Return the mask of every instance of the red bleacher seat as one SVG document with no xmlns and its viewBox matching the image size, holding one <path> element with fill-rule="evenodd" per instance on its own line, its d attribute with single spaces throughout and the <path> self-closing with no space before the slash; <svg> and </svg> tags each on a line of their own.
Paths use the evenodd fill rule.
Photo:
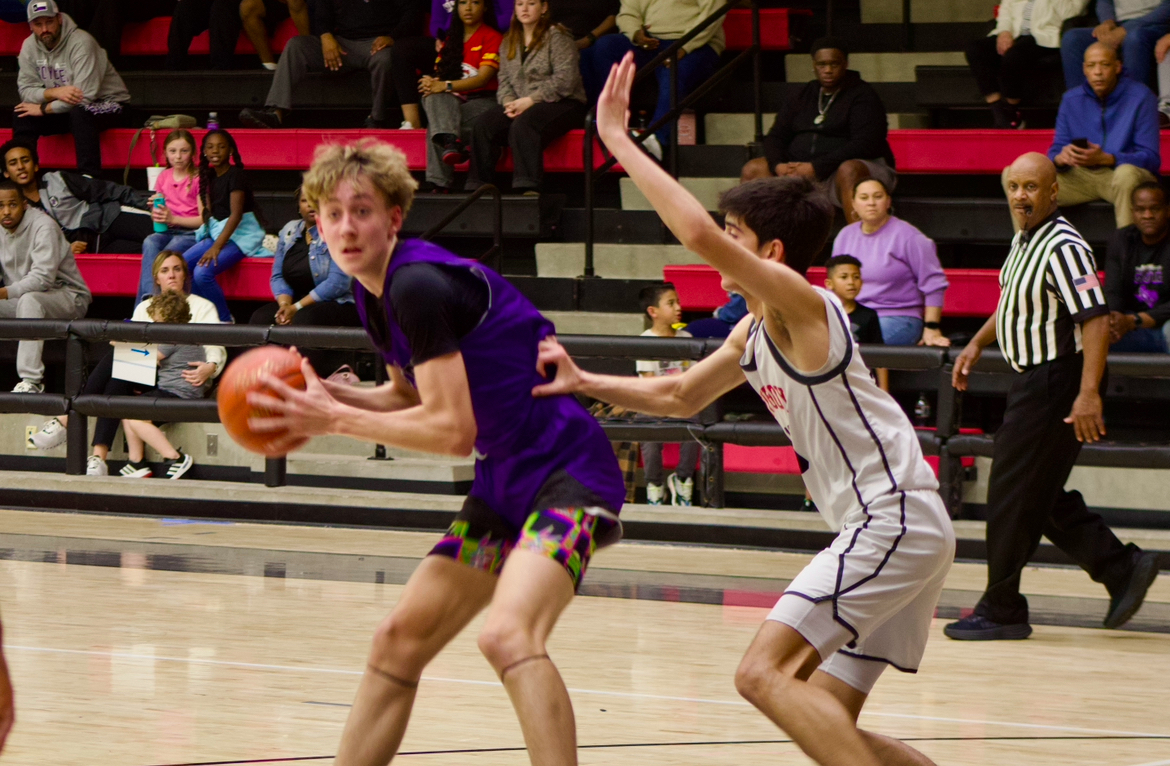
<svg viewBox="0 0 1170 766">
<path fill-rule="evenodd" d="M 84 254 L 76 256 L 79 268 L 91 291 L 96 296 L 116 296 L 133 297 L 137 288 L 142 259 L 140 255 L 128 254 Z M 270 283 L 273 259 L 269 258 L 246 258 L 235 267 L 220 275 L 218 281 L 228 299 L 273 301 Z"/>
<path fill-rule="evenodd" d="M 812 11 L 808 9 L 767 8 L 760 10 L 760 26 L 761 48 L 765 50 L 785 51 L 791 49 L 792 43 L 790 28 L 790 18 L 794 16 L 812 16 Z M 752 30 L 751 11 L 747 9 L 735 9 L 728 12 L 724 22 L 724 31 L 727 49 L 736 51 L 748 49 L 752 43 Z"/>
<path fill-rule="evenodd" d="M 1054 130 L 949 130 L 905 129 L 889 131 L 889 142 L 894 153 L 898 172 L 916 174 L 998 174 L 1021 154 L 1028 152 L 1046 153 L 1053 140 Z M 1163 133 L 1162 138 L 1163 171 L 1170 170 L 1170 134 Z"/>
<path fill-rule="evenodd" d="M 946 274 L 950 285 L 945 298 L 944 315 L 986 317 L 994 313 L 999 297 L 998 271 L 993 269 L 946 269 Z M 720 277 L 714 269 L 705 265 L 673 265 L 664 267 L 664 279 L 676 285 L 684 311 L 711 311 L 727 302 L 727 295 L 720 285 Z M 822 266 L 808 269 L 807 278 L 812 285 L 824 286 L 825 270 Z"/>
<path fill-rule="evenodd" d="M 356 129 L 324 130 L 302 129 L 239 129 L 232 131 L 247 167 L 258 170 L 304 170 L 310 165 L 316 146 L 326 142 L 347 142 L 370 136 L 394 144 L 404 152 L 411 170 L 424 170 L 426 163 L 426 130 L 374 130 Z M 553 142 L 544 152 L 545 170 L 549 172 L 580 172 L 583 167 L 582 155 L 584 132 L 578 129 Z M 42 165 L 47 168 L 72 168 L 76 166 L 72 137 L 64 135 L 43 137 L 37 145 Z M 103 168 L 119 169 L 125 166 L 134 129 L 112 129 L 102 133 Z M 143 169 L 155 163 L 150 156 L 149 142 L 143 138 L 135 148 L 130 166 Z M 599 144 L 595 144 L 595 164 L 599 165 L 607 159 Z M 501 169 L 511 170 L 510 151 L 504 150 Z M 0 143 L 11 139 L 12 131 L 4 128 L 0 133 Z M 192 130 L 197 141 L 201 141 L 205 130 Z"/>
</svg>

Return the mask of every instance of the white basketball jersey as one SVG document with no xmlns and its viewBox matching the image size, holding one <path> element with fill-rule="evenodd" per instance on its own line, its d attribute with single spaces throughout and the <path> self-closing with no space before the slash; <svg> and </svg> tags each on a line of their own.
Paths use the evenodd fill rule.
<svg viewBox="0 0 1170 766">
<path fill-rule="evenodd" d="M 896 401 L 874 383 L 852 339 L 847 316 L 835 296 L 823 289 L 815 288 L 824 300 L 828 316 L 829 356 L 823 368 L 805 375 L 797 371 L 769 338 L 761 322 L 754 322 L 740 364 L 747 378 L 791 440 L 808 490 L 822 515 L 833 530 L 867 523 L 874 512 L 872 507 L 897 508 L 899 504 L 878 502 L 886 497 L 913 490 L 938 490 L 938 481 L 926 462 L 911 423 Z"/>
</svg>

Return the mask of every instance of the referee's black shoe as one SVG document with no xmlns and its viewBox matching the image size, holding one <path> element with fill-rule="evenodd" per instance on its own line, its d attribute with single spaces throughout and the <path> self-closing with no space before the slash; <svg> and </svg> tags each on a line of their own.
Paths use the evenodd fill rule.
<svg viewBox="0 0 1170 766">
<path fill-rule="evenodd" d="M 1150 551 L 1140 551 L 1135 554 L 1133 561 L 1133 568 L 1128 581 L 1123 589 L 1111 594 L 1109 611 L 1104 621 L 1104 627 L 1112 629 L 1120 627 L 1133 617 L 1140 608 L 1150 586 L 1156 578 L 1159 570 L 1159 553 Z"/>
<path fill-rule="evenodd" d="M 1006 624 L 996 623 L 980 615 L 972 614 L 954 623 L 947 624 L 944 628 L 944 634 L 951 639 L 974 641 L 1003 640 L 1020 640 L 1028 638 L 1033 631 L 1028 623 Z"/>
</svg>

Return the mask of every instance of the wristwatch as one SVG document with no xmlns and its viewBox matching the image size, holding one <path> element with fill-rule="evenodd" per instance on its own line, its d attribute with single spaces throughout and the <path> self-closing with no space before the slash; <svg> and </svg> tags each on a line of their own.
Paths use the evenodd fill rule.
<svg viewBox="0 0 1170 766">
<path fill-rule="evenodd" d="M 1144 329 L 1144 321 L 1139 312 L 1133 312 L 1129 315 L 1133 318 L 1135 325 L 1135 329 Z"/>
<path fill-rule="evenodd" d="M 924 327 L 927 329 L 938 330 L 941 328 L 941 324 L 938 322 L 933 322 L 927 321 L 929 322 L 924 322 Z"/>
<path fill-rule="evenodd" d="M 453 82 L 449 80 L 447 82 L 446 80 L 446 85 L 445 90 L 449 93 L 453 92 Z"/>
</svg>

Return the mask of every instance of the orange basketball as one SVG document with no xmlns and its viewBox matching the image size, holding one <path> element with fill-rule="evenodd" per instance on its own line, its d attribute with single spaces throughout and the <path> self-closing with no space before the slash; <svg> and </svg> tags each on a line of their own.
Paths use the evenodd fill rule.
<svg viewBox="0 0 1170 766">
<path fill-rule="evenodd" d="M 258 381 L 262 375 L 272 375 L 294 388 L 304 390 L 306 385 L 301 369 L 302 357 L 293 350 L 276 346 L 264 346 L 250 349 L 228 365 L 220 380 L 217 396 L 219 418 L 231 438 L 245 449 L 270 457 L 279 457 L 302 446 L 308 439 L 302 440 L 289 448 L 281 449 L 275 446 L 280 442 L 285 432 L 254 433 L 249 427 L 248 418 L 269 416 L 274 413 L 266 409 L 254 407 L 247 402 L 247 393 L 265 389 Z"/>
</svg>

